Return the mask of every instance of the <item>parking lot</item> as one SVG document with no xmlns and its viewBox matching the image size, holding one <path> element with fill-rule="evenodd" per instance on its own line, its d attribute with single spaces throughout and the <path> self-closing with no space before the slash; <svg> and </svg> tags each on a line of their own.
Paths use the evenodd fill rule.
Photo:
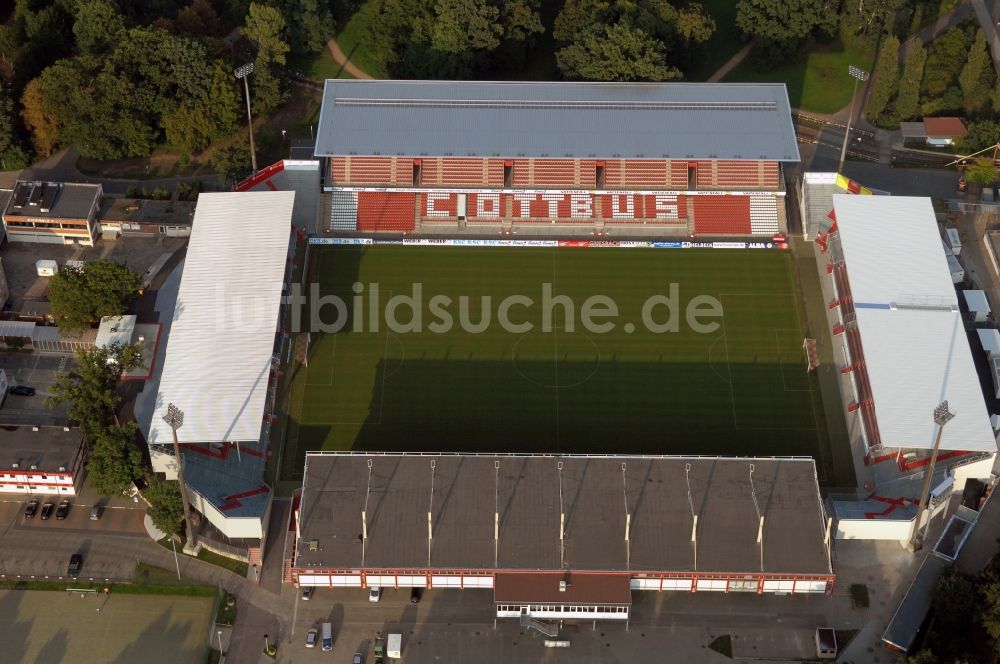
<svg viewBox="0 0 1000 664">
<path fill-rule="evenodd" d="M 141 275 L 159 258 L 165 254 L 170 254 L 186 244 L 187 240 L 157 236 L 156 238 L 124 237 L 114 241 L 98 240 L 94 247 L 53 245 L 28 243 L 9 243 L 0 254 L 10 290 L 13 310 L 19 310 L 25 299 L 44 299 L 49 278 L 38 277 L 35 265 L 36 260 L 55 260 L 61 268 L 67 260 L 91 261 L 108 260 L 124 264 Z"/>
<path fill-rule="evenodd" d="M 379 604 L 368 602 L 366 589 L 318 589 L 309 601 L 297 600 L 294 634 L 285 639 L 278 661 L 299 664 L 319 663 L 350 664 L 356 651 L 362 653 L 365 664 L 374 663 L 372 648 L 375 638 L 392 633 L 402 633 L 402 661 L 412 664 L 473 661 L 488 664 L 531 662 L 562 662 L 578 664 L 650 661 L 733 662 L 706 647 L 717 636 L 730 633 L 747 655 L 755 659 L 777 658 L 799 661 L 809 656 L 814 625 L 825 624 L 833 599 L 825 596 L 791 597 L 743 596 L 701 593 L 634 593 L 633 620 L 629 623 L 564 623 L 558 638 L 571 644 L 566 648 L 545 648 L 545 637 L 535 632 L 522 632 L 517 620 L 500 620 L 494 627 L 493 594 L 491 590 L 426 590 L 419 604 L 409 603 L 409 589 L 386 589 Z M 306 631 L 326 621 L 332 622 L 335 644 L 332 653 L 304 647 Z M 796 619 L 784 618 L 790 610 Z"/>
<path fill-rule="evenodd" d="M 45 402 L 50 388 L 55 382 L 58 373 L 70 370 L 75 366 L 75 359 L 72 354 L 50 353 L 34 353 L 0 352 L 0 367 L 6 372 L 11 385 L 23 385 L 35 388 L 37 393 L 33 396 L 23 396 L 7 394 L 0 409 L 0 425 L 52 425 L 61 426 L 68 423 L 68 404 L 62 404 L 54 409 L 48 408 Z"/>
<path fill-rule="evenodd" d="M 32 519 L 24 517 L 24 507 L 30 496 L 5 495 L 0 503 L 0 549 L 4 552 L 0 559 L 0 576 L 58 580 L 66 577 L 69 556 L 79 552 L 83 557 L 80 579 L 130 579 L 135 566 L 138 547 L 148 539 L 143 526 L 144 511 L 137 504 L 121 499 L 97 498 L 88 487 L 80 496 L 70 498 L 71 508 L 64 520 L 57 520 L 54 515 L 44 522 L 37 513 Z M 100 503 L 104 508 L 100 520 L 90 520 L 90 507 Z M 42 506 L 47 500 L 57 504 L 62 498 L 55 496 L 35 496 Z"/>
<path fill-rule="evenodd" d="M 105 597 L 58 591 L 0 590 L 0 621 L 5 627 L 0 633 L 0 650 L 3 662 L 31 662 L 35 664 L 107 664 L 111 662 L 155 664 L 202 664 L 205 656 L 205 645 L 212 616 L 213 598 L 194 597 L 112 594 Z"/>
</svg>

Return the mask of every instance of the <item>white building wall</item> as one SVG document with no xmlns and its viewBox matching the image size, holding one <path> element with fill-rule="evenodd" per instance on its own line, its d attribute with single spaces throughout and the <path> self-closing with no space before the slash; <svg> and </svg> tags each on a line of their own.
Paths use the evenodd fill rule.
<svg viewBox="0 0 1000 664">
<path fill-rule="evenodd" d="M 209 520 L 211 524 L 227 537 L 234 538 L 262 539 L 264 535 L 264 524 L 260 518 L 248 517 L 229 517 L 216 508 L 199 493 L 188 485 L 188 493 L 192 506 Z"/>
</svg>

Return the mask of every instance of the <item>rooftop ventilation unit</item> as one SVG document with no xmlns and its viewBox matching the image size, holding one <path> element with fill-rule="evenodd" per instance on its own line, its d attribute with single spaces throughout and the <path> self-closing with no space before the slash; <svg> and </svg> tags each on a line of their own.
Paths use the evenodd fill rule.
<svg viewBox="0 0 1000 664">
<path fill-rule="evenodd" d="M 314 540 L 309 540 L 308 545 L 309 543 L 309 551 L 317 551 L 318 549 L 318 540 L 312 539 Z"/>
</svg>

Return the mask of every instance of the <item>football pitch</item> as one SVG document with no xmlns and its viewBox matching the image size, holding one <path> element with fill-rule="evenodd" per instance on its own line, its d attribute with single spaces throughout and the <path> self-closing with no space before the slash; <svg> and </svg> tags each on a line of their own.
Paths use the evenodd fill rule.
<svg viewBox="0 0 1000 664">
<path fill-rule="evenodd" d="M 331 330 L 312 333 L 307 367 L 292 367 L 283 473 L 285 479 L 299 478 L 306 450 L 685 454 L 754 456 L 799 455 L 816 456 L 821 479 L 830 471 L 832 452 L 815 375 L 807 372 L 803 350 L 804 316 L 790 252 L 773 250 L 688 250 L 373 246 L 313 246 L 304 281 L 319 284 L 309 303 L 335 299 L 343 306 L 326 304 L 318 313 Z M 603 295 L 601 313 L 615 305 L 618 316 L 592 317 L 584 326 L 588 297 Z M 414 297 L 416 283 L 418 305 L 400 304 L 398 296 Z M 691 322 L 686 314 L 693 299 L 698 316 Z M 399 305 L 392 316 L 386 309 L 393 300 Z"/>
</svg>

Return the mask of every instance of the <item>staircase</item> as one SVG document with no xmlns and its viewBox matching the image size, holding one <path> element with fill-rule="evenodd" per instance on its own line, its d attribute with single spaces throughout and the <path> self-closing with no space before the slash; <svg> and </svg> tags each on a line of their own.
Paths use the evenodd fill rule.
<svg viewBox="0 0 1000 664">
<path fill-rule="evenodd" d="M 521 614 L 520 621 L 521 628 L 529 628 L 537 631 L 543 635 L 553 639 L 558 636 L 558 628 L 556 625 L 538 620 L 531 617 L 524 613 Z"/>
</svg>

